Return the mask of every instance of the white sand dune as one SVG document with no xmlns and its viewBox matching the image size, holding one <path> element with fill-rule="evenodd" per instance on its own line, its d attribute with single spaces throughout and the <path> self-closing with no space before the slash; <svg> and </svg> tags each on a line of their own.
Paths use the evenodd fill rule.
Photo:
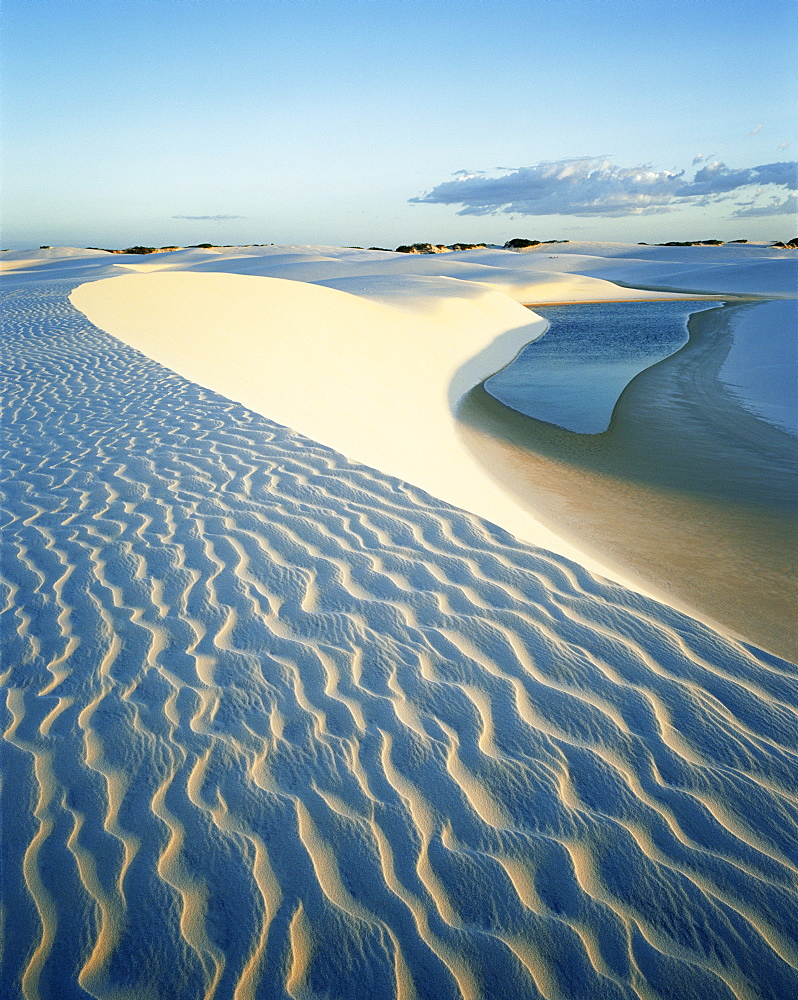
<svg viewBox="0 0 798 1000">
<path fill-rule="evenodd" d="M 798 596 L 785 582 L 785 559 L 797 526 L 747 518 L 725 542 L 706 535 L 706 558 L 719 543 L 742 558 L 699 586 L 692 566 L 678 578 L 671 573 L 672 555 L 660 560 L 651 554 L 676 539 L 694 549 L 701 532 L 683 537 L 682 522 L 739 522 L 738 513 L 700 506 L 688 510 L 679 499 L 662 493 L 662 483 L 638 497 L 621 484 L 603 505 L 615 522 L 603 515 L 597 527 L 582 498 L 597 493 L 594 482 L 572 483 L 567 494 L 552 492 L 539 477 L 569 480 L 550 466 L 531 476 L 527 455 L 514 448 L 511 471 L 494 443 L 464 432 L 456 414 L 470 388 L 510 361 L 525 343 L 544 332 L 545 323 L 517 302 L 630 300 L 673 297 L 673 293 L 629 288 L 569 270 L 575 260 L 580 268 L 627 279 L 638 269 L 643 284 L 652 268 L 687 268 L 684 286 L 716 294 L 734 287 L 734 275 L 741 271 L 740 292 L 749 290 L 751 266 L 762 271 L 762 295 L 785 278 L 766 278 L 780 268 L 797 274 L 795 256 L 761 247 L 633 248 L 621 245 L 567 244 L 520 254 L 492 249 L 439 255 L 413 255 L 317 247 L 263 247 L 179 252 L 123 261 L 123 269 L 138 272 L 112 282 L 93 282 L 76 289 L 71 299 L 94 323 L 187 377 L 369 465 L 421 487 L 433 495 L 495 522 L 519 537 L 579 561 L 590 569 L 792 658 L 798 649 L 774 624 Z M 765 422 L 760 443 L 747 427 L 740 432 L 758 475 L 775 476 L 778 470 L 758 468 L 757 452 L 771 453 Z M 724 387 L 707 364 L 701 393 L 715 392 L 719 408 Z M 694 441 L 695 465 L 717 445 L 712 433 Z M 636 523 L 650 518 L 657 529 L 646 546 L 638 546 Z M 740 449 L 718 457 L 728 468 L 741 466 Z M 683 430 L 660 420 L 660 436 L 676 438 Z M 692 490 L 694 476 L 689 472 L 675 490 Z M 752 586 L 762 595 L 757 609 L 747 598 Z M 711 284 L 722 267 L 724 288 Z M 651 440 L 654 455 L 669 443 Z M 565 503 L 564 517 L 551 507 Z M 470 409 L 471 422 L 482 411 Z"/>
<path fill-rule="evenodd" d="M 72 293 L 72 302 L 98 325 L 185 376 L 367 464 L 406 480 L 449 502 L 478 513 L 516 533 L 550 547 L 558 544 L 555 535 L 540 525 L 476 465 L 457 434 L 454 412 L 459 399 L 474 385 L 510 361 L 523 346 L 544 331 L 547 324 L 504 295 L 483 287 L 452 282 L 455 287 L 433 295 L 422 285 L 414 295 L 406 288 L 403 309 L 326 287 L 273 278 L 221 273 L 200 274 L 180 270 L 145 274 L 84 285 Z"/>
<path fill-rule="evenodd" d="M 421 456 L 448 445 L 453 405 L 515 343 L 544 326 L 499 290 L 420 273 L 400 274 L 400 284 L 365 273 L 363 294 L 258 275 L 151 272 L 92 283 L 72 295 L 120 338 L 148 337 L 154 360 L 103 331 L 69 303 L 74 285 L 130 265 L 102 257 L 60 274 L 57 260 L 28 263 L 10 275 L 3 315 L 6 398 L 3 513 L 3 901 L 6 945 L 1 984 L 7 996 L 30 998 L 486 998 L 786 998 L 798 991 L 797 668 L 626 587 L 600 579 L 577 562 L 518 540 L 500 526 L 410 484 L 387 465 L 402 462 L 446 480 L 451 454 L 437 452 L 439 468 Z M 202 364 L 209 380 L 235 379 L 277 410 L 264 416 L 158 363 L 174 333 L 185 365 Z M 313 422 L 372 451 L 347 456 L 306 436 Z M 224 305 L 228 322 L 225 349 L 211 353 L 211 329 Z M 272 370 L 255 338 L 271 331 Z M 478 473 L 458 486 L 478 494 Z"/>
<path fill-rule="evenodd" d="M 519 536 L 589 562 L 592 568 L 610 572 L 540 524 L 477 467 L 459 439 L 453 417 L 459 400 L 470 388 L 510 361 L 526 343 L 543 333 L 547 324 L 517 305 L 506 293 L 509 289 L 518 300 L 649 298 L 651 293 L 624 289 L 598 278 L 530 272 L 517 276 L 507 269 L 452 261 L 449 257 L 345 251 L 334 257 L 332 248 L 309 248 L 306 254 L 259 247 L 245 256 L 235 250 L 195 264 L 194 251 L 155 255 L 143 264 L 124 264 L 142 273 L 107 284 L 89 283 L 72 292 L 72 302 L 100 326 L 182 374 L 364 462 L 416 484 L 436 496 L 495 521 Z"/>
<path fill-rule="evenodd" d="M 786 299 L 758 304 L 756 309 L 739 310 L 734 317 L 734 338 L 732 348 L 721 369 L 720 376 L 735 392 L 750 411 L 765 418 L 774 425 L 798 435 L 798 405 L 796 401 L 798 384 L 798 298 Z M 768 322 L 760 322 L 766 310 Z"/>
</svg>

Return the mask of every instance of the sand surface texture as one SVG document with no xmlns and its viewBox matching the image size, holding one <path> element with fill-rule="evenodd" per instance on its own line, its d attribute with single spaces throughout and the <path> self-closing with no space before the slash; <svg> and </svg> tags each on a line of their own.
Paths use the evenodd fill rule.
<svg viewBox="0 0 798 1000">
<path fill-rule="evenodd" d="M 119 271 L 101 256 L 58 278 L 37 262 L 8 277 L 3 314 L 4 366 L 9 375 L 4 424 L 3 807 L 4 994 L 29 998 L 426 998 L 722 998 L 783 1000 L 797 992 L 798 671 L 793 665 L 532 544 L 385 471 L 377 471 L 170 370 L 98 328 L 69 302 L 76 283 Z M 395 297 L 395 284 L 371 297 Z"/>
</svg>

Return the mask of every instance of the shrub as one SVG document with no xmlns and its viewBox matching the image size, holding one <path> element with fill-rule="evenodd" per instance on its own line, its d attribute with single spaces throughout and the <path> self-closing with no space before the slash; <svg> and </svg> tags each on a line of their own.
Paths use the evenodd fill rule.
<svg viewBox="0 0 798 1000">
<path fill-rule="evenodd" d="M 402 245 L 396 248 L 396 252 L 409 253 L 430 254 L 444 252 L 449 248 L 442 245 L 435 245 L 428 243 L 415 243 L 411 245 Z"/>
<path fill-rule="evenodd" d="M 515 238 L 508 241 L 504 244 L 504 249 L 522 249 L 540 245 L 540 241 L 536 240 L 531 240 L 520 238 Z"/>
</svg>

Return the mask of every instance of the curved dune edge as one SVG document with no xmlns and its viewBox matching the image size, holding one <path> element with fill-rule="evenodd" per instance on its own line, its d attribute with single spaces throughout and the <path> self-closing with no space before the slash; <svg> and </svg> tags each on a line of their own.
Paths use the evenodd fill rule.
<svg viewBox="0 0 798 1000">
<path fill-rule="evenodd" d="M 10 387 L 5 427 L 11 473 L 2 502 L 7 552 L 3 565 L 6 698 L 2 711 L 7 958 L 0 983 L 8 996 L 150 998 L 481 1000 L 602 997 L 606 1000 L 784 1000 L 798 984 L 795 733 L 798 679 L 794 668 L 548 553 L 523 545 L 503 531 L 204 390 L 93 327 L 53 287 L 10 298 L 3 319 Z"/>
<path fill-rule="evenodd" d="M 429 295 L 416 300 L 417 308 L 399 308 L 323 286 L 261 276 L 160 270 L 83 284 L 70 293 L 70 301 L 96 325 L 199 385 L 210 388 L 355 459 L 421 488 L 440 499 L 492 521 L 518 537 L 581 562 L 588 569 L 630 586 L 632 581 L 541 524 L 528 509 L 480 468 L 459 435 L 453 413 L 465 392 L 511 360 L 526 343 L 544 333 L 548 323 L 502 293 L 469 285 L 467 298 L 459 290 L 446 297 L 439 293 L 431 310 Z M 607 296 L 613 285 L 594 281 Z M 592 279 L 580 279 L 579 289 Z"/>
<path fill-rule="evenodd" d="M 669 592 L 668 603 L 680 602 L 699 618 L 798 663 L 798 642 L 793 623 L 798 602 L 798 583 L 794 570 L 798 552 L 798 476 L 795 437 L 755 417 L 718 377 L 734 337 L 730 325 L 747 305 L 734 304 L 694 314 L 690 321 L 690 341 L 672 356 L 638 374 L 619 396 L 608 431 L 586 437 L 520 414 L 495 399 L 482 384 L 466 396 L 459 410 L 461 434 L 485 469 L 534 510 L 535 515 L 608 562 L 612 560 L 645 585 Z"/>
<path fill-rule="evenodd" d="M 585 568 L 695 616 L 710 626 L 746 636 L 721 615 L 709 614 L 706 602 L 691 602 L 661 578 L 640 573 L 634 557 L 627 566 L 614 549 L 603 552 L 599 538 L 580 543 L 580 531 L 563 530 L 547 508 L 541 520 L 529 499 L 474 455 L 473 443 L 454 416 L 470 389 L 508 363 L 530 341 L 544 333 L 548 323 L 501 292 L 476 284 L 448 279 L 431 294 L 425 289 L 381 301 L 302 281 L 232 273 L 167 270 L 156 264 L 141 273 L 87 283 L 73 290 L 69 299 L 96 325 L 182 375 L 368 465 L 413 484 L 451 504 L 490 520 L 520 538 L 579 562 Z M 651 293 L 581 275 L 538 275 L 538 297 L 547 298 L 553 288 L 578 300 L 642 299 Z M 529 296 L 531 275 L 525 275 L 524 294 Z"/>
</svg>

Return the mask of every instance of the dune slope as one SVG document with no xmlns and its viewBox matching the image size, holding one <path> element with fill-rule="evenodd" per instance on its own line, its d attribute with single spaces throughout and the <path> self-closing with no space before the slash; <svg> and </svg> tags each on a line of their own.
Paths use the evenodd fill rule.
<svg viewBox="0 0 798 1000">
<path fill-rule="evenodd" d="M 509 361 L 524 345 L 545 331 L 547 323 L 501 293 L 479 286 L 457 286 L 444 294 L 410 294 L 404 309 L 340 290 L 276 278 L 230 273 L 197 273 L 179 270 L 139 274 L 85 284 L 72 291 L 71 301 L 96 324 L 193 381 L 213 389 L 356 459 L 414 484 L 444 500 L 477 513 L 526 538 L 579 559 L 580 551 L 540 524 L 528 510 L 479 468 L 458 434 L 454 413 L 458 401 L 471 387 Z"/>
</svg>

